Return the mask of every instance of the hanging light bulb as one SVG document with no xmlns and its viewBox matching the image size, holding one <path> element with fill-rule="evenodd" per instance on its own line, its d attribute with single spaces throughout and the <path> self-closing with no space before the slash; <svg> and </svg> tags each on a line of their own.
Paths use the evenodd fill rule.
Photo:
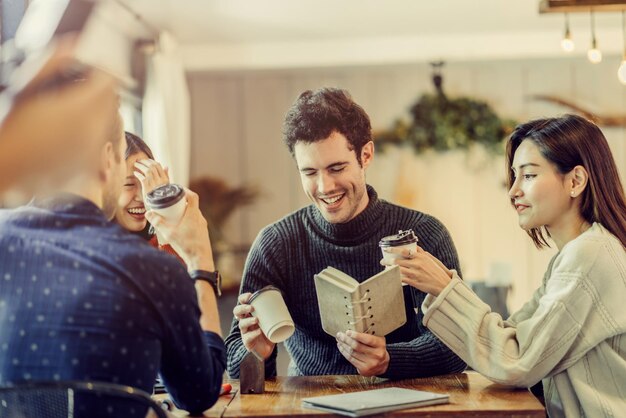
<svg viewBox="0 0 626 418">
<path fill-rule="evenodd" d="M 567 12 L 565 15 L 565 31 L 563 39 L 561 41 L 561 45 L 562 49 L 566 52 L 572 52 L 574 49 L 574 43 L 572 39 L 569 24 L 569 20 Z"/>
<path fill-rule="evenodd" d="M 600 63 L 602 60 L 602 53 L 598 48 L 597 50 L 595 39 L 592 43 L 592 48 L 588 50 L 587 55 L 588 58 L 591 63 L 596 64 Z"/>
<path fill-rule="evenodd" d="M 622 21 L 623 43 L 623 47 L 624 49 L 622 61 L 618 69 L 617 74 L 618 78 L 621 83 L 626 85 L 626 28 L 625 15 L 623 10 L 622 12 Z"/>
<path fill-rule="evenodd" d="M 592 39 L 591 44 L 591 48 L 588 50 L 587 55 L 590 62 L 594 64 L 600 63 L 602 60 L 602 55 L 601 51 L 597 47 L 597 43 L 595 31 L 595 23 L 593 11 L 590 11 L 591 29 Z"/>
</svg>

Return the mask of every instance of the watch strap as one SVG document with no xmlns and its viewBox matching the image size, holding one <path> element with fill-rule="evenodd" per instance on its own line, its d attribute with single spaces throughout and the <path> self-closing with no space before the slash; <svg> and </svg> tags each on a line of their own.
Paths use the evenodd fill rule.
<svg viewBox="0 0 626 418">
<path fill-rule="evenodd" d="M 211 271 L 203 270 L 197 269 L 199 270 L 194 270 L 189 273 L 191 278 L 195 281 L 196 280 L 200 280 L 208 282 L 213 288 L 217 297 L 221 296 L 221 276 L 219 271 Z"/>
</svg>

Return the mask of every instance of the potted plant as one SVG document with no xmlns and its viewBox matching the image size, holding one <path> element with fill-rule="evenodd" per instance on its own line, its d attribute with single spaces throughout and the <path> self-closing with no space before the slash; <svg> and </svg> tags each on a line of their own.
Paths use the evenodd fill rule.
<svg viewBox="0 0 626 418">
<path fill-rule="evenodd" d="M 474 144 L 480 144 L 493 153 L 501 153 L 503 141 L 512 131 L 516 124 L 514 120 L 501 119 L 486 102 L 466 97 L 450 98 L 443 92 L 443 78 L 439 71 L 443 62 L 432 63 L 434 69 L 433 82 L 436 92 L 432 94 L 423 94 L 410 109 L 411 120 L 397 119 L 391 129 L 375 134 L 375 138 L 383 147 L 389 144 L 399 145 L 404 144 L 411 145 L 418 154 L 430 148 L 439 151 L 458 149 L 468 149 Z"/>
<path fill-rule="evenodd" d="M 199 204 L 200 210 L 207 221 L 216 264 L 222 275 L 224 289 L 237 286 L 243 269 L 243 263 L 249 246 L 242 247 L 233 245 L 228 239 L 223 230 L 226 223 L 237 209 L 251 204 L 258 198 L 259 192 L 256 187 L 245 185 L 237 187 L 229 186 L 224 179 L 208 176 L 204 176 L 190 180 L 190 189 L 199 194 Z"/>
</svg>

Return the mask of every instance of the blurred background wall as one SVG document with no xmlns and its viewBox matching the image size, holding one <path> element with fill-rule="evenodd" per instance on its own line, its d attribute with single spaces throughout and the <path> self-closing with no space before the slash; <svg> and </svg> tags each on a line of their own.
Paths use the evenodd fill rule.
<svg viewBox="0 0 626 418">
<path fill-rule="evenodd" d="M 225 226 L 230 242 L 243 245 L 250 244 L 262 227 L 308 203 L 301 187 L 297 169 L 281 138 L 281 125 L 286 110 L 302 91 L 327 86 L 346 88 L 370 115 L 374 131 L 388 128 L 396 118 L 407 115 L 408 108 L 422 93 L 433 92 L 430 66 L 426 63 L 406 65 L 251 71 L 196 71 L 188 74 L 192 105 L 191 152 L 191 178 L 207 175 L 223 177 L 233 184 L 249 184 L 258 186 L 261 193 L 254 205 L 239 209 Z M 411 148 L 387 147 L 382 153 L 379 149 L 367 175 L 368 182 L 376 188 L 382 198 L 429 213 L 439 218 L 449 229 L 458 249 L 465 278 L 469 280 L 508 280 L 513 284 L 509 304 L 511 309 L 519 308 L 539 284 L 553 250 L 537 251 L 527 236 L 517 225 L 517 213 L 510 207 L 506 187 L 503 156 L 490 156 L 480 150 L 438 153 L 433 151 L 417 156 Z M 563 97 L 599 113 L 626 114 L 626 90 L 615 80 L 615 62 L 607 61 L 593 66 L 580 57 L 452 62 L 444 67 L 444 89 L 449 97 L 466 96 L 487 101 L 500 116 L 523 121 L 533 118 L 554 116 L 567 112 L 567 108 L 532 99 L 531 95 L 546 94 Z M 623 128 L 603 128 L 623 176 L 626 163 L 625 132 Z"/>
</svg>

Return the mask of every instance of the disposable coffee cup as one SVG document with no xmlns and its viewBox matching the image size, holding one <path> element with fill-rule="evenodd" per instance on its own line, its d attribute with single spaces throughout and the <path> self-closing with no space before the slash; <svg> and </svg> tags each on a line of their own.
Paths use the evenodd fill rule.
<svg viewBox="0 0 626 418">
<path fill-rule="evenodd" d="M 389 253 L 384 250 L 389 248 L 410 249 L 414 254 L 417 250 L 417 245 L 418 239 L 412 229 L 407 230 L 400 230 L 397 234 L 383 237 L 379 242 L 379 246 L 381 249 L 384 260 L 391 262 L 398 258 L 403 258 L 402 254 Z M 386 269 L 391 267 L 386 265 Z M 407 285 L 404 282 L 403 285 Z"/>
<path fill-rule="evenodd" d="M 262 331 L 269 340 L 274 343 L 278 343 L 282 342 L 291 336 L 295 330 L 295 326 L 279 289 L 273 286 L 267 286 L 252 294 L 248 303 L 253 306 L 252 316 L 258 318 L 259 325 Z"/>
<path fill-rule="evenodd" d="M 186 207 L 185 191 L 182 187 L 176 184 L 167 184 L 156 188 L 147 194 L 145 204 L 149 209 L 163 217 L 168 224 L 177 225 L 184 215 Z M 157 229 L 157 234 L 160 244 L 166 244 L 163 239 Z"/>
</svg>

